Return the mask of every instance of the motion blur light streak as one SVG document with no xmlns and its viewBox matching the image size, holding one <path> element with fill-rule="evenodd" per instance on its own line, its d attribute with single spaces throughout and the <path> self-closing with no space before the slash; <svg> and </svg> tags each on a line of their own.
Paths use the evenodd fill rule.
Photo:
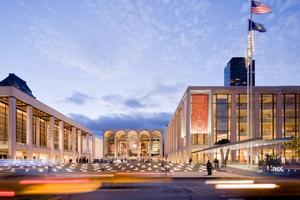
<svg viewBox="0 0 300 200">
<path fill-rule="evenodd" d="M 15 192 L 13 191 L 0 191 L 0 197 L 11 197 L 15 196 Z"/>
<path fill-rule="evenodd" d="M 214 187 L 217 189 L 273 189 L 279 187 L 278 185 L 274 184 L 218 184 Z"/>
<path fill-rule="evenodd" d="M 209 184 L 253 184 L 254 182 L 254 180 L 220 180 L 222 181 L 214 180 L 209 180 L 204 183 L 208 185 Z"/>
<path fill-rule="evenodd" d="M 58 180 L 22 180 L 18 183 L 23 184 L 59 184 L 76 183 L 87 183 L 90 181 L 87 179 L 60 179 Z"/>
</svg>

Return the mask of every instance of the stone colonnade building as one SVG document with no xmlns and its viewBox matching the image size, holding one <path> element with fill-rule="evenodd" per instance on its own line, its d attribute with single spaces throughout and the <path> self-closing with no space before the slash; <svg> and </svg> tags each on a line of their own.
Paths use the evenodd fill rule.
<svg viewBox="0 0 300 200">
<path fill-rule="evenodd" d="M 300 86 L 273 86 L 261 87 L 257 86 L 253 87 L 253 115 L 252 126 L 253 134 L 251 137 L 247 130 L 247 102 L 246 87 L 241 86 L 237 87 L 233 86 L 225 87 L 221 86 L 217 87 L 193 86 L 189 86 L 185 92 L 179 104 L 166 128 L 165 139 L 165 155 L 169 161 L 188 163 L 191 157 L 193 162 L 203 163 L 216 158 L 222 161 L 228 158 L 228 161 L 234 163 L 256 164 L 267 154 L 276 154 L 290 161 L 295 156 L 291 150 L 282 148 L 282 143 L 294 137 L 300 137 Z"/>
<path fill-rule="evenodd" d="M 139 130 L 125 129 L 112 130 L 111 129 L 104 131 L 103 138 L 104 143 L 103 147 L 104 157 L 107 158 L 121 158 L 121 159 L 125 158 L 129 159 L 142 158 L 162 158 L 162 134 L 160 130 L 149 130 L 143 129 Z"/>
<path fill-rule="evenodd" d="M 81 158 L 85 158 L 92 160 L 95 153 L 95 138 L 91 130 L 79 124 L 71 119 L 39 101 L 33 96 L 31 91 L 25 81 L 13 74 L 9 74 L 9 76 L 0 83 L 0 159 L 26 159 L 31 160 L 35 159 L 55 162 L 59 161 L 64 162 L 69 162 L 71 158 L 73 162 Z M 85 145 L 85 151 L 82 150 Z M 86 143 L 83 146 L 83 141 Z"/>
</svg>

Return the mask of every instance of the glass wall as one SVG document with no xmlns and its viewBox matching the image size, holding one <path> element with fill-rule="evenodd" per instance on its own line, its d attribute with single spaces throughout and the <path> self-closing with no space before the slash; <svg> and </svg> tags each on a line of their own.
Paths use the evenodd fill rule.
<svg viewBox="0 0 300 200">
<path fill-rule="evenodd" d="M 259 112 L 260 132 L 260 137 L 262 137 L 262 139 L 273 139 L 275 138 L 276 128 L 276 123 L 277 103 L 277 95 L 275 94 L 260 94 L 259 97 Z"/>
<path fill-rule="evenodd" d="M 7 104 L 5 104 L 1 102 L 0 103 L 0 141 L 7 141 L 8 137 L 8 108 Z"/>
<path fill-rule="evenodd" d="M 161 136 L 160 132 L 156 131 L 155 131 L 151 133 L 151 156 L 159 156 L 160 154 L 160 152 L 161 148 L 160 150 L 161 142 Z"/>
<path fill-rule="evenodd" d="M 207 145 L 208 143 L 208 138 L 207 134 L 191 134 L 192 145 Z"/>
<path fill-rule="evenodd" d="M 245 94 L 240 94 L 236 95 L 236 119 L 237 125 L 236 123 L 237 137 L 238 135 L 237 141 L 241 141 L 246 140 L 248 139 L 247 134 L 247 95 Z"/>
<path fill-rule="evenodd" d="M 67 129 L 64 129 L 64 150 L 70 150 L 69 147 L 70 138 L 69 137 L 71 133 L 71 130 Z"/>
<path fill-rule="evenodd" d="M 55 125 L 54 132 L 54 147 L 55 149 L 59 149 L 59 126 L 57 125 Z"/>
<path fill-rule="evenodd" d="M 213 142 L 217 142 L 223 139 L 230 139 L 230 129 L 231 103 L 231 95 L 227 94 L 215 94 L 213 97 L 213 117 L 215 141 Z"/>
<path fill-rule="evenodd" d="M 26 141 L 26 116 L 27 116 L 26 112 L 23 111 L 19 109 L 17 109 L 17 114 L 16 131 L 16 142 L 20 143 L 24 143 L 25 145 Z"/>
<path fill-rule="evenodd" d="M 46 121 L 43 119 L 39 118 L 40 122 L 39 121 L 40 125 L 39 127 L 40 131 L 40 146 L 43 147 L 47 147 L 47 134 L 46 125 Z"/>
<path fill-rule="evenodd" d="M 292 136 L 295 137 L 297 136 L 298 131 L 299 115 L 298 117 L 299 102 L 297 102 L 297 95 L 295 94 L 283 94 L 283 110 L 282 115 L 283 127 L 282 125 L 283 132 L 283 136 L 286 137 Z"/>
</svg>

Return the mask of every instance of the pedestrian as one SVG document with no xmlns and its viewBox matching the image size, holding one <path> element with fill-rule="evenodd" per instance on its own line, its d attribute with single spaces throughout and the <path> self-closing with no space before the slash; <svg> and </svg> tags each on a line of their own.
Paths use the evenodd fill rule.
<svg viewBox="0 0 300 200">
<path fill-rule="evenodd" d="M 208 175 L 212 175 L 212 164 L 208 159 L 208 162 L 206 164 Z"/>
<path fill-rule="evenodd" d="M 219 161 L 216 157 L 213 162 L 214 162 L 215 168 L 218 169 L 219 167 Z"/>
<path fill-rule="evenodd" d="M 192 158 L 189 159 L 189 164 L 193 163 L 192 162 Z"/>
</svg>

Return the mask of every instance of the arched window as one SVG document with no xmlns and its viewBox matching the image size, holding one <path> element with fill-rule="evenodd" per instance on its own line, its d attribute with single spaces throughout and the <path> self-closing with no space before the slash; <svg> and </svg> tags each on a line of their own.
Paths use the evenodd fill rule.
<svg viewBox="0 0 300 200">
<path fill-rule="evenodd" d="M 150 133 L 147 131 L 141 131 L 139 136 L 140 140 L 140 156 L 143 157 L 149 157 L 150 155 Z"/>
<path fill-rule="evenodd" d="M 126 137 L 126 133 L 123 131 L 118 131 L 116 134 L 116 138 L 117 152 L 117 156 L 120 157 L 126 157 L 127 150 Z"/>
<path fill-rule="evenodd" d="M 137 157 L 138 155 L 138 150 L 139 146 L 138 141 L 138 135 L 136 131 L 129 131 L 128 134 L 128 145 L 129 153 L 129 157 Z"/>
<path fill-rule="evenodd" d="M 106 131 L 104 134 L 105 150 L 104 156 L 107 157 L 113 157 L 115 152 L 115 140 L 114 135 L 112 131 Z"/>
</svg>

